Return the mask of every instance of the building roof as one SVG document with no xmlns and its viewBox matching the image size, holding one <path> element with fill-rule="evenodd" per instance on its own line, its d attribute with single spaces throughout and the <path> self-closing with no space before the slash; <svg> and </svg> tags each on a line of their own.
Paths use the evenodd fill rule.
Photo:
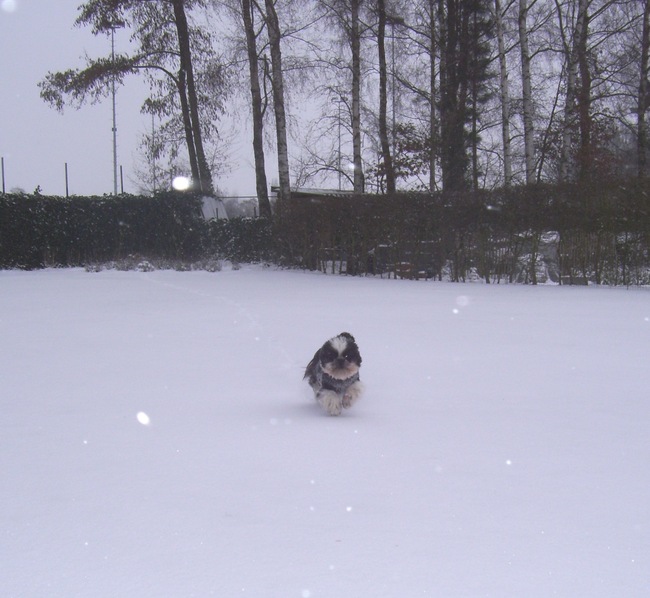
<svg viewBox="0 0 650 598">
<path fill-rule="evenodd" d="M 291 195 L 298 198 L 302 197 L 306 198 L 318 196 L 350 196 L 355 195 L 355 191 L 351 190 L 325 189 L 299 187 L 291 189 Z M 271 186 L 271 192 L 275 194 L 279 193 L 279 186 Z"/>
</svg>

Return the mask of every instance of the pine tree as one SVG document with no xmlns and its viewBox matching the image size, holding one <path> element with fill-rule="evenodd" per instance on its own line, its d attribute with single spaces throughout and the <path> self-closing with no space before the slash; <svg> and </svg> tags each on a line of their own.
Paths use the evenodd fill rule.
<svg viewBox="0 0 650 598">
<path fill-rule="evenodd" d="M 441 131 L 441 163 L 443 188 L 448 191 L 458 191 L 468 188 L 468 169 L 470 165 L 470 150 L 472 159 L 472 176 L 474 187 L 478 176 L 477 149 L 479 140 L 478 127 L 481 105 L 487 100 L 486 83 L 490 76 L 487 43 L 493 27 L 486 0 L 439 0 L 438 14 L 440 29 L 440 109 Z"/>
</svg>

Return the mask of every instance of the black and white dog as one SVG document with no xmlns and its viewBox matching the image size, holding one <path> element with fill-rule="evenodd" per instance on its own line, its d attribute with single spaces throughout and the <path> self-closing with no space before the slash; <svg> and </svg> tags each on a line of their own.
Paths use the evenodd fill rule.
<svg viewBox="0 0 650 598">
<path fill-rule="evenodd" d="M 353 336 L 346 331 L 327 341 L 315 354 L 313 358 L 306 368 L 304 379 L 307 379 L 315 394 L 315 398 L 328 413 L 335 416 L 340 414 L 343 408 L 349 408 L 359 397 L 363 388 L 359 378 L 359 371 L 362 360 L 358 347 Z"/>
</svg>

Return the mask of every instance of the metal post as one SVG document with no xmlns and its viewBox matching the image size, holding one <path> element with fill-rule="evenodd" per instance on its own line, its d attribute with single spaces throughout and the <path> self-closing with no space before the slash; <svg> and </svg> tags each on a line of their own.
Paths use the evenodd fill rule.
<svg viewBox="0 0 650 598">
<path fill-rule="evenodd" d="M 337 102 L 338 106 L 338 152 L 337 161 L 338 183 L 338 190 L 342 190 L 342 182 L 341 159 L 342 142 L 341 139 L 341 109 L 342 97 L 332 98 L 331 101 L 333 102 Z"/>
<path fill-rule="evenodd" d="M 115 77 L 115 72 L 113 72 L 111 83 L 112 103 L 112 123 L 113 145 L 113 191 L 114 195 L 117 195 L 117 144 L 116 109 Z M 111 26 L 111 47 L 112 65 L 114 70 L 115 64 L 115 49 L 114 40 L 115 26 Z"/>
<path fill-rule="evenodd" d="M 68 164 L 69 163 L 65 162 L 65 182 L 66 198 L 70 197 L 69 196 L 69 189 L 68 170 Z"/>
<path fill-rule="evenodd" d="M 151 115 L 152 129 L 151 145 L 152 165 L 153 195 L 156 196 L 157 186 L 156 162 L 155 129 L 155 117 L 153 111 Z"/>
<path fill-rule="evenodd" d="M 339 97 L 338 106 L 338 186 L 339 192 L 342 188 L 342 183 L 341 160 L 341 100 Z"/>
<path fill-rule="evenodd" d="M 2 190 L 3 196 L 5 193 L 5 174 L 4 161 L 4 157 L 2 157 L 1 160 L 1 165 L 2 185 Z"/>
</svg>

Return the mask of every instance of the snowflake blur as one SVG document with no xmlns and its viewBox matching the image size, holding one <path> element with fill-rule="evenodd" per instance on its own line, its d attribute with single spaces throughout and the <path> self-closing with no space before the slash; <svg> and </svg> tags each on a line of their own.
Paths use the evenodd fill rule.
<svg viewBox="0 0 650 598">
<path fill-rule="evenodd" d="M 147 427 L 150 423 L 150 417 L 145 413 L 141 411 L 137 413 L 136 418 L 139 423 Z"/>
<path fill-rule="evenodd" d="M 17 4 L 16 0 L 2 0 L 1 6 L 2 10 L 8 13 L 10 13 L 14 12 L 17 8 Z"/>
</svg>

